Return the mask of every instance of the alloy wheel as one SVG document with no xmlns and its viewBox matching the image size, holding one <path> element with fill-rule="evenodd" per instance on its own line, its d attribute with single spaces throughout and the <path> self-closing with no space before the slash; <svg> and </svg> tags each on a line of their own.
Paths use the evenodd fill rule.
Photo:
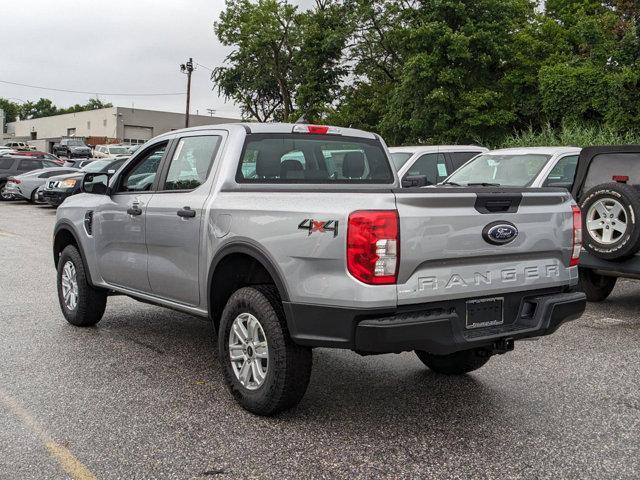
<svg viewBox="0 0 640 480">
<path fill-rule="evenodd" d="M 586 218 L 586 226 L 590 236 L 599 243 L 607 245 L 617 242 L 627 232 L 627 217 L 626 212 L 621 203 L 614 199 L 610 198 L 607 198 L 596 201 L 588 210 Z"/>
<path fill-rule="evenodd" d="M 264 383 L 268 370 L 269 365 L 268 342 L 262 326 L 255 316 L 249 313 L 242 313 L 235 318 L 231 327 L 229 335 L 229 355 L 232 367 L 236 377 L 243 387 L 249 390 L 256 390 Z"/>
<path fill-rule="evenodd" d="M 75 266 L 72 261 L 67 261 L 63 267 L 61 278 L 63 298 L 66 307 L 72 311 L 76 308 L 79 296 L 78 289 L 77 276 Z"/>
</svg>

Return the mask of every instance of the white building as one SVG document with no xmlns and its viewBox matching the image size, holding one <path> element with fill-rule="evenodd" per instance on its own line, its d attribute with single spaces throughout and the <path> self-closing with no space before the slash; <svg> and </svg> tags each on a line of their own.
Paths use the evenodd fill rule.
<svg viewBox="0 0 640 480">
<path fill-rule="evenodd" d="M 185 127 L 185 115 L 181 113 L 168 112 L 121 107 L 108 108 L 12 122 L 7 123 L 7 132 L 4 139 L 16 139 L 26 141 L 42 150 L 51 152 L 51 146 L 63 137 L 82 137 L 90 144 L 111 143 L 123 143 L 132 144 L 143 143 L 157 135 Z M 238 119 L 196 115 L 190 115 L 189 126 L 196 126 L 238 122 Z"/>
</svg>

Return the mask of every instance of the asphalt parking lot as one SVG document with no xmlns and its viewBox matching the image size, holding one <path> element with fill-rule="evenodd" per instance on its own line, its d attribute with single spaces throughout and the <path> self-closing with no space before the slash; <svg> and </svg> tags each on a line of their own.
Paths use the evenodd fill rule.
<svg viewBox="0 0 640 480">
<path fill-rule="evenodd" d="M 307 394 L 298 408 L 275 418 L 257 418 L 241 409 L 227 393 L 215 355 L 210 326 L 205 321 L 120 297 L 110 298 L 105 316 L 96 328 L 80 329 L 68 325 L 58 309 L 51 246 L 55 209 L 18 202 L 0 203 L 0 478 L 20 479 L 69 478 L 445 478 L 639 478 L 640 467 L 640 282 L 621 281 L 608 301 L 598 305 L 591 304 L 583 318 L 561 328 L 554 336 L 517 344 L 513 353 L 493 358 L 483 369 L 461 378 L 446 378 L 431 373 L 411 354 L 362 357 L 354 353 L 321 349 L 314 351 L 314 371 Z"/>
</svg>

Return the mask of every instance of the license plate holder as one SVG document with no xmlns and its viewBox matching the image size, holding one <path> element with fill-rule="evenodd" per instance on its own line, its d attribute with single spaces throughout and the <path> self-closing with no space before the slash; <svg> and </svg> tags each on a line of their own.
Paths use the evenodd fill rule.
<svg viewBox="0 0 640 480">
<path fill-rule="evenodd" d="M 488 298 L 469 300 L 466 303 L 466 310 L 465 325 L 466 329 L 474 329 L 500 325 L 504 323 L 504 297 L 495 297 L 493 298 Z"/>
</svg>

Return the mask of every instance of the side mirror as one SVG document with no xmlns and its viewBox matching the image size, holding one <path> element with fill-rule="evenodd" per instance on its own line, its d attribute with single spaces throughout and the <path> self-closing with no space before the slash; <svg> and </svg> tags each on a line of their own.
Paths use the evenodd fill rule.
<svg viewBox="0 0 640 480">
<path fill-rule="evenodd" d="M 432 184 L 428 179 L 426 175 L 418 175 L 410 176 L 406 175 L 402 180 L 401 184 L 403 188 L 420 187 L 428 186 Z"/>
<path fill-rule="evenodd" d="M 82 191 L 88 193 L 103 195 L 109 195 L 109 190 L 108 186 L 110 175 L 103 173 L 88 173 L 84 175 L 82 183 Z"/>
</svg>

